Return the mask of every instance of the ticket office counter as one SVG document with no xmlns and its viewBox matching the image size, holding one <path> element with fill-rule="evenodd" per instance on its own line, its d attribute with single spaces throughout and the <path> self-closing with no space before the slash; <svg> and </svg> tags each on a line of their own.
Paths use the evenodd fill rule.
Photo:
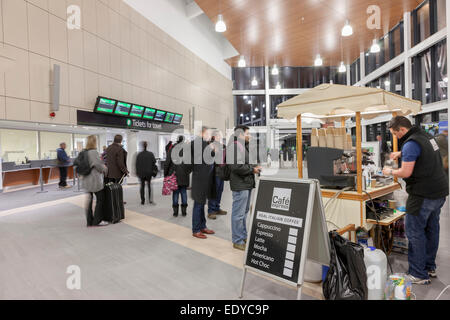
<svg viewBox="0 0 450 320">
<path fill-rule="evenodd" d="M 13 162 L 6 162 L 2 163 L 2 172 L 3 188 L 27 185 L 38 185 L 40 182 L 41 168 L 42 166 L 42 179 L 44 184 L 48 184 L 50 181 L 59 179 L 59 170 L 57 166 L 56 160 L 38 160 L 36 161 L 32 161 L 27 164 L 22 164 L 18 165 Z M 69 166 L 67 179 L 73 179 L 74 175 L 73 166 Z"/>
</svg>

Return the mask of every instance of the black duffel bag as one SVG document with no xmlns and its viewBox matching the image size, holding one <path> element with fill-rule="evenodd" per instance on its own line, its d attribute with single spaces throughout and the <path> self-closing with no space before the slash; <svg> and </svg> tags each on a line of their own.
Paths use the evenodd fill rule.
<svg viewBox="0 0 450 320">
<path fill-rule="evenodd" d="M 367 279 L 366 268 L 364 262 L 364 248 L 360 245 L 352 242 L 342 237 L 337 232 L 333 231 L 329 233 L 331 247 L 330 248 L 331 256 L 330 267 L 323 285 L 323 292 L 326 300 L 367 300 L 368 296 Z"/>
</svg>

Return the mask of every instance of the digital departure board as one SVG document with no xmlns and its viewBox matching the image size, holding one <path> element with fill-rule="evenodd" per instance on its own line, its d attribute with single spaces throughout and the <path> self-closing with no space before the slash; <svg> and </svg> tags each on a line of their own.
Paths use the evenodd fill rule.
<svg viewBox="0 0 450 320">
<path fill-rule="evenodd" d="M 156 121 L 163 122 L 165 119 L 166 113 L 168 112 L 164 111 L 158 110 L 156 113 L 154 120 Z"/>
<path fill-rule="evenodd" d="M 97 100 L 96 106 L 95 109 L 96 112 L 112 114 L 114 111 L 116 104 L 117 101 L 105 98 L 99 97 Z"/>
<path fill-rule="evenodd" d="M 176 114 L 172 113 L 168 112 L 166 115 L 164 122 L 168 123 L 172 123 L 174 119 L 175 115 Z"/>
<path fill-rule="evenodd" d="M 144 119 L 153 120 L 154 120 L 155 115 L 156 113 L 156 109 L 150 108 L 147 107 L 145 110 L 143 117 Z"/>
<path fill-rule="evenodd" d="M 118 115 L 127 116 L 129 115 L 131 108 L 131 104 L 126 103 L 122 102 L 118 102 L 114 113 Z"/>
<path fill-rule="evenodd" d="M 146 107 L 135 105 L 133 105 L 130 112 L 130 116 L 133 117 L 138 118 L 142 118 L 145 108 Z"/>
<path fill-rule="evenodd" d="M 175 124 L 181 124 L 183 117 L 183 115 L 179 114 L 175 114 L 173 122 Z"/>
</svg>

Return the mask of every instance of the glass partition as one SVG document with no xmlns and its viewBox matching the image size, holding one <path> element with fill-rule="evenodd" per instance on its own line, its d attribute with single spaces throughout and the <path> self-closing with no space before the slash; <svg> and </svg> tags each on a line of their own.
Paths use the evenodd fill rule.
<svg viewBox="0 0 450 320">
<path fill-rule="evenodd" d="M 46 132 L 40 132 L 40 160 L 57 159 L 57 150 L 62 142 L 66 143 L 67 149 L 66 147 L 66 152 L 70 157 L 73 149 L 72 138 L 72 134 L 68 133 Z"/>
<path fill-rule="evenodd" d="M 0 136 L 1 156 L 4 162 L 8 162 L 25 163 L 29 160 L 39 160 L 38 141 L 38 132 L 36 131 L 17 130 L 5 129 L 0 129 Z"/>
</svg>

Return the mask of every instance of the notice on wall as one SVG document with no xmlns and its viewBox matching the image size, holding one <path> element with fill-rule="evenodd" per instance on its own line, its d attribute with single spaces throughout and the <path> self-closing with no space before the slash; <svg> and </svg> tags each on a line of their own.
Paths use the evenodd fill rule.
<svg viewBox="0 0 450 320">
<path fill-rule="evenodd" d="M 305 226 L 311 189 L 311 184 L 307 184 L 268 180 L 260 180 L 257 193 L 250 236 L 247 248 L 246 266 L 253 268 L 290 282 L 297 283 L 299 279 L 299 272 L 305 233 Z"/>
</svg>

